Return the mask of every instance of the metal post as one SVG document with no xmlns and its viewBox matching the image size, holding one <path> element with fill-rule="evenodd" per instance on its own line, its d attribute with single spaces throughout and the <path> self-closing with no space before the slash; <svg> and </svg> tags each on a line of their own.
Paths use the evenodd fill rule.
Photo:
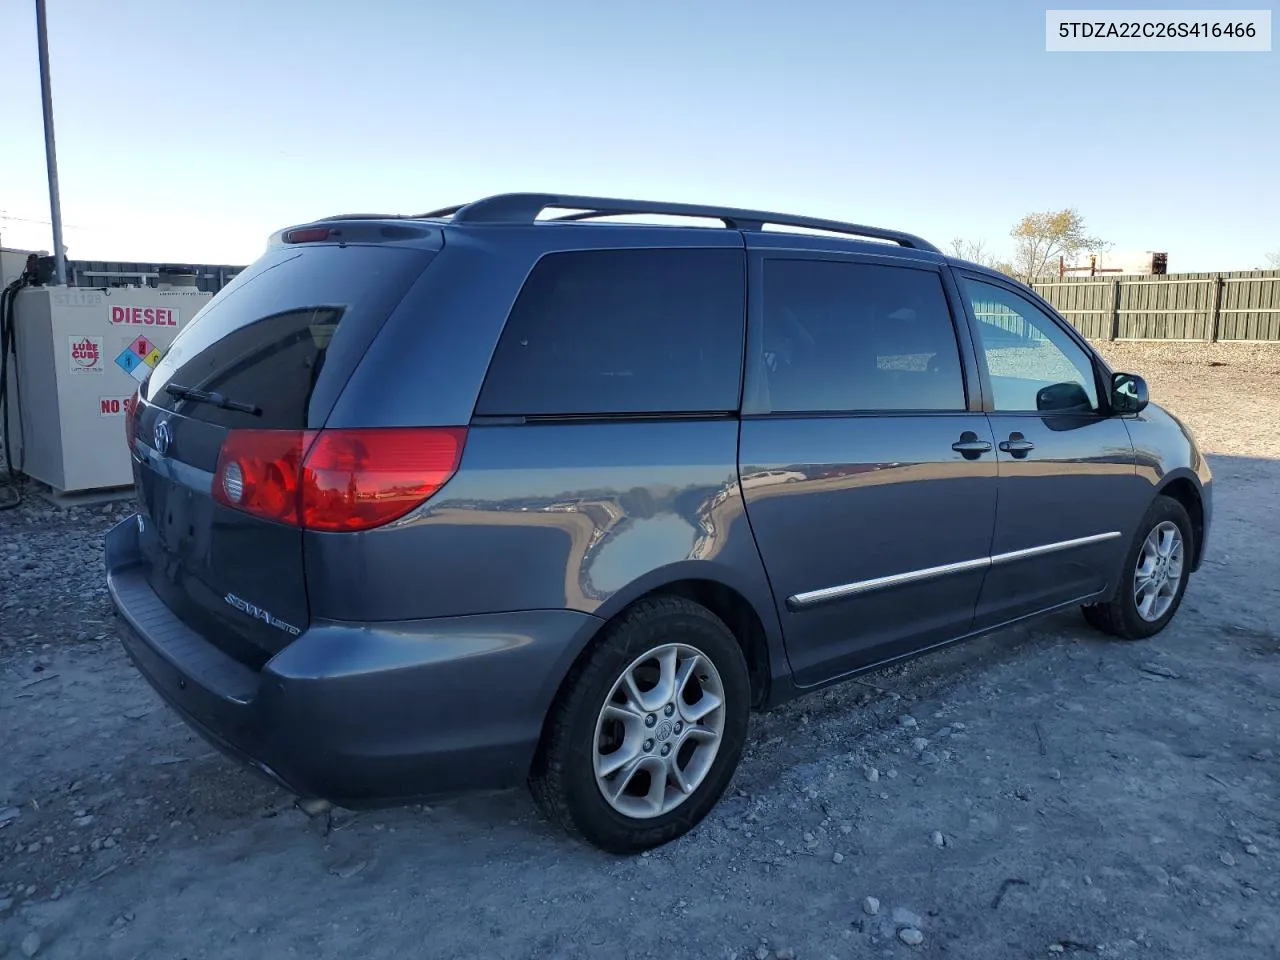
<svg viewBox="0 0 1280 960">
<path fill-rule="evenodd" d="M 1210 342 L 1215 342 L 1219 339 L 1221 310 L 1224 287 L 1224 278 L 1219 274 L 1215 278 L 1210 334 Z"/>
<path fill-rule="evenodd" d="M 1112 281 L 1112 305 L 1110 329 L 1108 339 L 1114 341 L 1118 339 L 1120 320 L 1121 283 L 1118 279 Z"/>
<path fill-rule="evenodd" d="M 66 264 L 63 240 L 56 157 L 47 36 L 46 0 L 35 0 L 40 77 L 41 85 L 46 155 L 55 264 L 54 281 L 56 285 L 66 285 Z"/>
</svg>

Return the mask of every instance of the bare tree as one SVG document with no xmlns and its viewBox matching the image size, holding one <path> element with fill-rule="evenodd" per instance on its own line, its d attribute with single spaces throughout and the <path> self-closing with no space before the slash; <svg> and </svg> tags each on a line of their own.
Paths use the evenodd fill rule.
<svg viewBox="0 0 1280 960">
<path fill-rule="evenodd" d="M 1107 248 L 1111 245 L 1100 238 L 1088 235 L 1085 231 L 1084 218 L 1073 207 L 1058 211 L 1029 213 L 1012 228 L 1011 235 L 1015 240 L 1014 275 L 1026 283 L 1053 273 L 1059 257 L 1071 261 L 1079 252 L 1096 252 Z"/>
<path fill-rule="evenodd" d="M 954 256 L 975 263 L 984 264 L 987 257 L 984 241 L 971 241 L 961 237 L 956 237 L 951 242 L 951 250 Z"/>
<path fill-rule="evenodd" d="M 1280 270 L 1280 250 L 1279 250 L 1266 254 L 1266 265 L 1265 269 L 1276 269 Z"/>
<path fill-rule="evenodd" d="M 953 255 L 961 259 L 1003 272 L 1010 276 L 1014 276 L 1014 268 L 1009 262 L 1002 260 L 996 255 L 988 252 L 984 241 L 971 241 L 957 236 L 951 242 L 951 248 Z"/>
</svg>

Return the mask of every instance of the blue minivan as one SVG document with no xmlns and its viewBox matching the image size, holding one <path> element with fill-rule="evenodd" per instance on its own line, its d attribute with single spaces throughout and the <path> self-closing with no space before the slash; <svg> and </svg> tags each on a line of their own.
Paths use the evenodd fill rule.
<svg viewBox="0 0 1280 960">
<path fill-rule="evenodd" d="M 1053 308 L 1027 287 L 899 231 L 759 211 L 546 194 L 508 194 L 418 216 L 350 215 L 287 228 L 184 329 L 140 391 L 127 423 L 139 505 L 107 538 L 107 577 L 127 650 L 153 687 L 204 737 L 298 795 L 359 807 L 528 783 L 543 810 L 574 833 L 611 852 L 633 852 L 667 842 L 693 828 L 726 791 L 742 753 L 751 711 L 923 651 L 1077 604 L 1092 625 L 1125 640 L 1151 636 L 1169 624 L 1202 557 L 1211 515 L 1210 472 L 1187 428 L 1150 401 L 1141 376 L 1114 372 Z"/>
</svg>

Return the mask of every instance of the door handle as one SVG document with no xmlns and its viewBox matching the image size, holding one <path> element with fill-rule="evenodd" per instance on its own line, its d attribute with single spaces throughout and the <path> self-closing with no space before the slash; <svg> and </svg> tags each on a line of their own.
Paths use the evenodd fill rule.
<svg viewBox="0 0 1280 960">
<path fill-rule="evenodd" d="M 1010 453 L 1016 456 L 1025 454 L 1034 448 L 1034 443 L 1026 439 L 1020 432 L 1015 432 L 1010 434 L 1009 440 L 1000 442 L 999 449 L 1004 452 Z"/>
<path fill-rule="evenodd" d="M 952 449 L 967 456 L 975 456 L 992 450 L 992 444 L 984 440 L 980 440 L 973 431 L 964 431 L 961 436 L 960 440 L 952 444 Z"/>
</svg>

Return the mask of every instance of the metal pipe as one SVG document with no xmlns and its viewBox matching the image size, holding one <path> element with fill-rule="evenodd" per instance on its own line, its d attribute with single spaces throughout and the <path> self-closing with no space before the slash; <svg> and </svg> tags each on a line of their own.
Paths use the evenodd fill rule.
<svg viewBox="0 0 1280 960">
<path fill-rule="evenodd" d="M 47 34 L 46 0 L 35 0 L 38 48 L 49 193 L 55 264 L 54 283 L 61 286 L 67 283 L 65 251 L 63 241 L 52 104 Z"/>
</svg>

